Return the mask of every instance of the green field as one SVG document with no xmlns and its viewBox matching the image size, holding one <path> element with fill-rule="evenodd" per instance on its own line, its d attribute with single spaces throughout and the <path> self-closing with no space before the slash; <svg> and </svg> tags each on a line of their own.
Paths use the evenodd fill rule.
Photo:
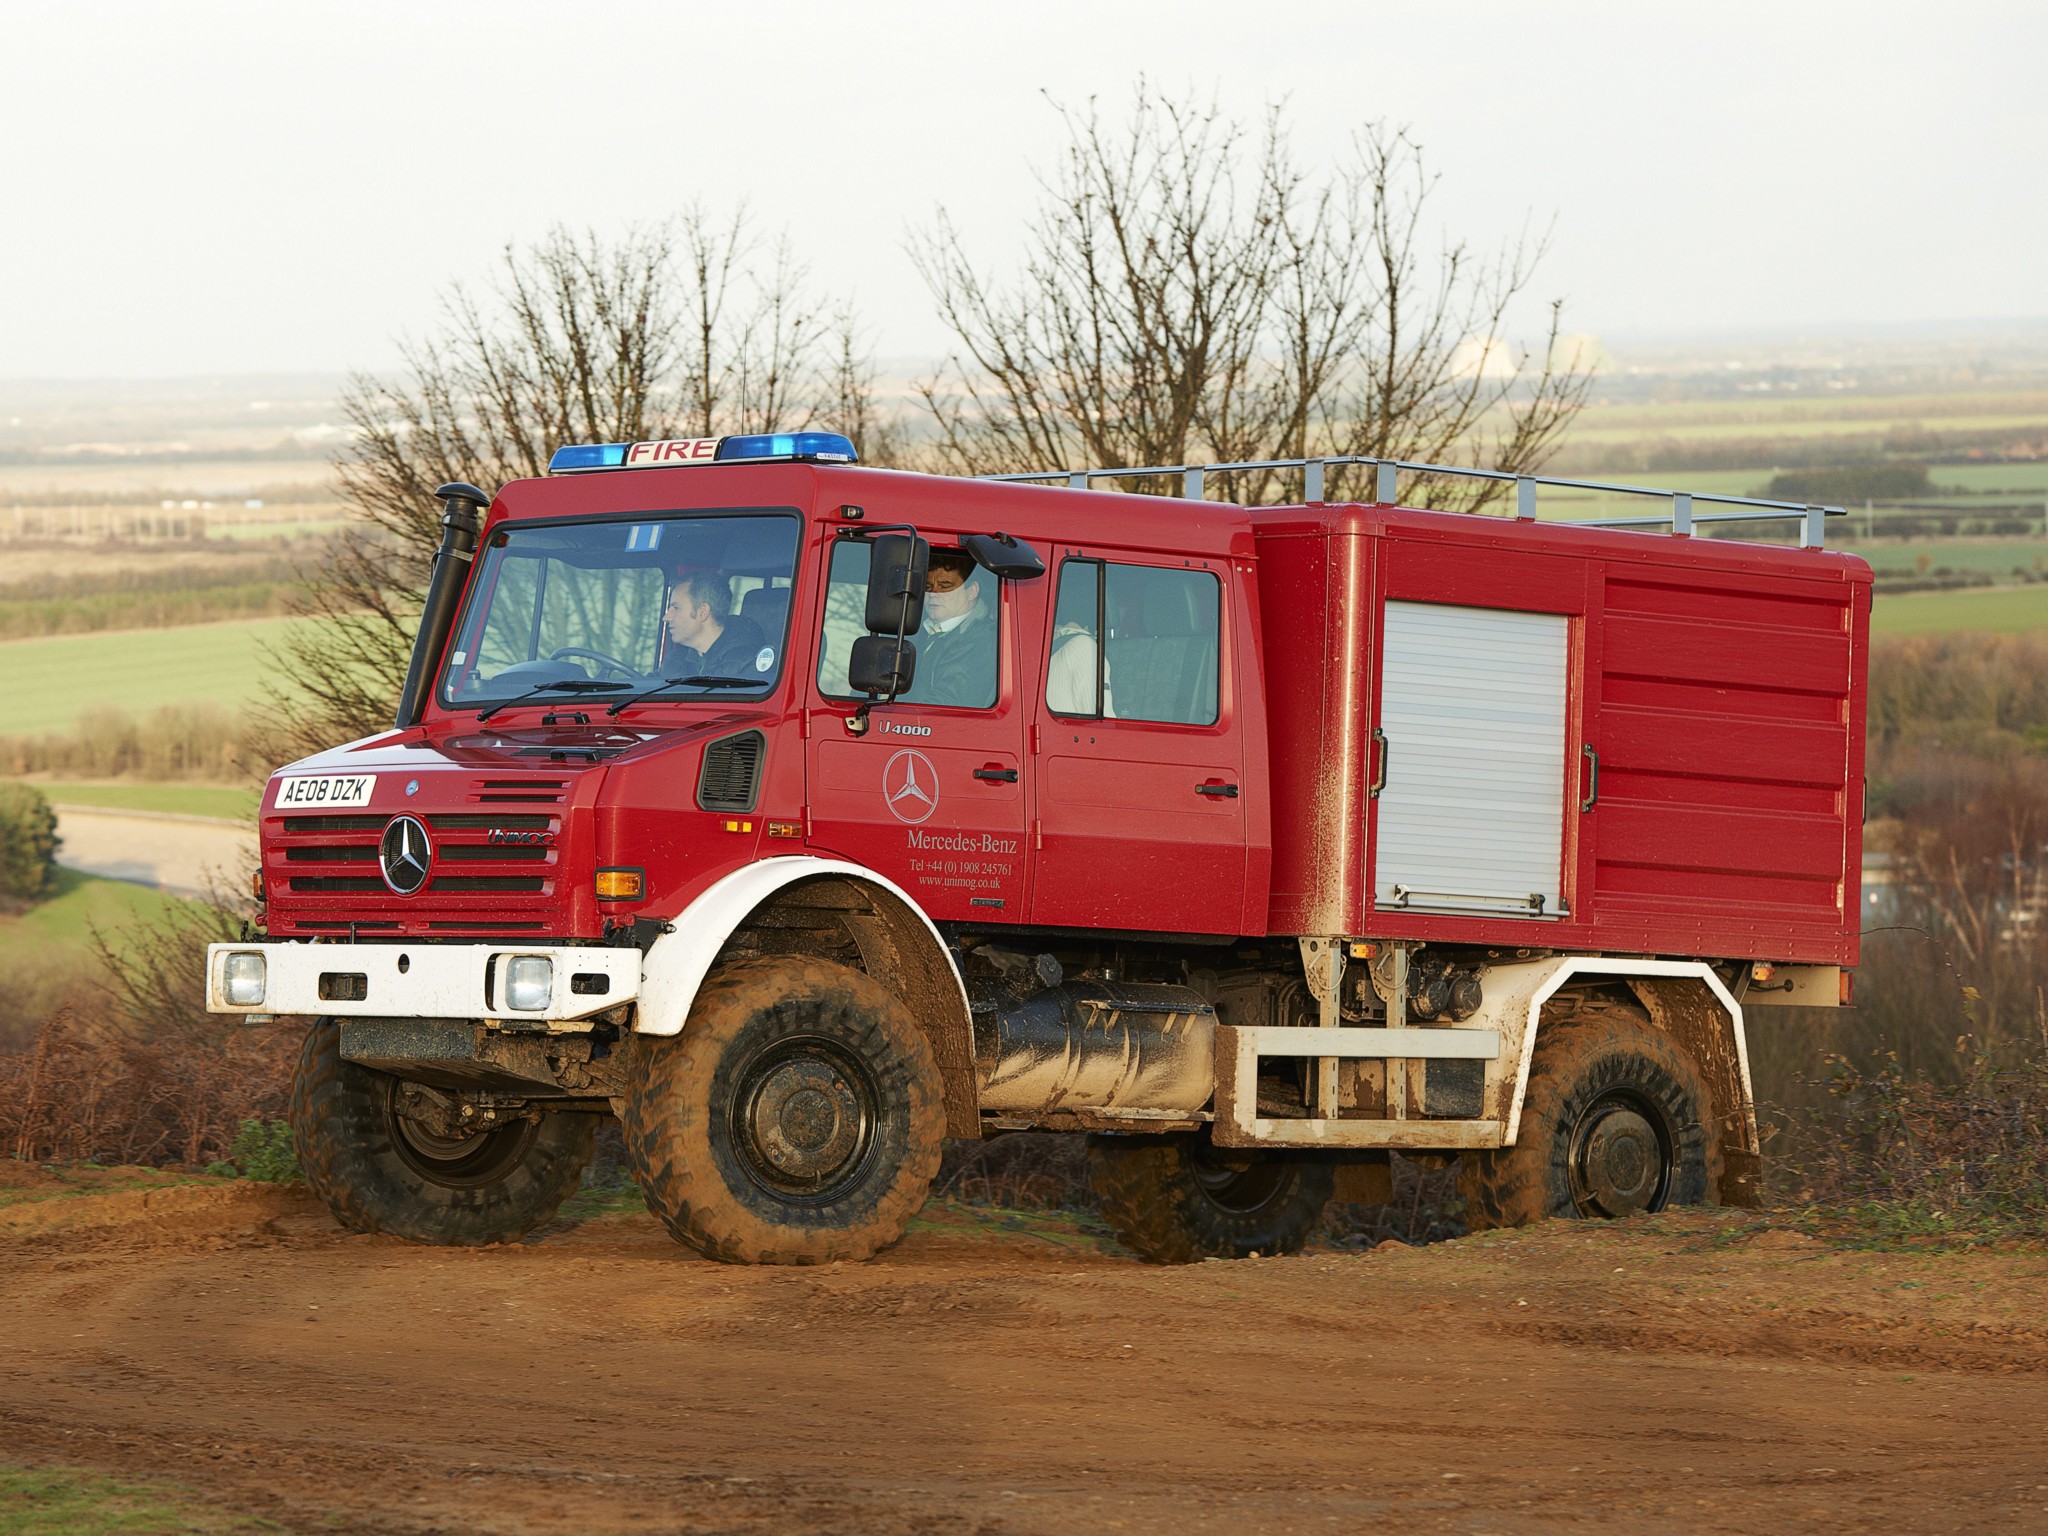
<svg viewBox="0 0 2048 1536">
<path fill-rule="evenodd" d="M 2016 568 L 2034 571 L 2048 570 L 2048 541 L 2037 539 L 1879 540 L 1834 545 L 1867 561 L 1875 571 L 1901 576 L 1945 568 L 1958 572 L 1981 572 L 2008 577 Z"/>
<path fill-rule="evenodd" d="M 91 930 L 110 931 L 189 903 L 139 885 L 100 879 L 61 867 L 55 873 L 54 894 L 18 915 L 0 915 L 0 974 L 19 977 L 65 971 L 85 961 L 91 950 Z"/>
<path fill-rule="evenodd" d="M 1974 591 L 1920 593 L 1877 597 L 1873 605 L 1872 631 L 1880 636 L 1975 631 L 2008 633 L 2048 628 L 2048 584 L 2023 587 L 1982 589 Z"/>
<path fill-rule="evenodd" d="M 0 729 L 14 736 L 71 729 L 82 709 L 112 706 L 139 718 L 159 705 L 214 701 L 232 710 L 260 699 L 263 684 L 280 679 L 280 669 L 263 654 L 262 647 L 275 647 L 290 627 L 306 620 L 276 618 L 184 628 L 80 634 L 0 643 L 0 675 L 7 679 L 5 719 Z"/>
<path fill-rule="evenodd" d="M 251 820 L 261 798 L 261 789 L 242 789 L 207 785 L 51 780 L 33 782 L 52 804 L 114 808 L 205 817 L 238 822 Z"/>
<path fill-rule="evenodd" d="M 1937 490 L 2048 497 L 2048 462 L 1966 465 L 1930 465 L 1930 477 Z"/>
</svg>

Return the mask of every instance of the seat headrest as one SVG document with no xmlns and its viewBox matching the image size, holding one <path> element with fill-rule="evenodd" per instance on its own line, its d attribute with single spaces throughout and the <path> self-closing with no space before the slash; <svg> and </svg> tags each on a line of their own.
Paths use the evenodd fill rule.
<svg viewBox="0 0 2048 1536">
<path fill-rule="evenodd" d="M 764 587 L 747 592 L 741 600 L 740 615 L 758 625 L 771 640 L 778 637 L 784 626 L 790 603 L 791 589 Z"/>
</svg>

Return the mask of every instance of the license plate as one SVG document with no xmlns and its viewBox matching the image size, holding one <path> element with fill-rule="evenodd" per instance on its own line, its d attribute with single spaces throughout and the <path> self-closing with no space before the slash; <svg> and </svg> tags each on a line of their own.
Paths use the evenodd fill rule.
<svg viewBox="0 0 2048 1536">
<path fill-rule="evenodd" d="M 302 776 L 282 778 L 278 782 L 274 804 L 275 809 L 306 808 L 360 807 L 369 805 L 376 780 L 375 775 L 350 775 L 346 776 Z"/>
</svg>

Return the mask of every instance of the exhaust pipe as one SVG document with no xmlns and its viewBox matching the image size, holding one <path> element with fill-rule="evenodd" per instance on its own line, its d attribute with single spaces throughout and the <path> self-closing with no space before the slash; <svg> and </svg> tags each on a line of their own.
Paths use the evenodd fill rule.
<svg viewBox="0 0 2048 1536">
<path fill-rule="evenodd" d="M 434 557 L 421 620 L 394 722 L 401 729 L 417 724 L 423 714 L 433 666 L 444 647 L 480 533 L 479 513 L 490 503 L 490 495 L 471 485 L 457 482 L 441 485 L 434 494 L 444 502 L 441 540 Z"/>
<path fill-rule="evenodd" d="M 1197 991 L 1178 986 L 1073 980 L 1047 988 L 1006 1012 L 975 1017 L 975 1049 L 983 1109 L 1045 1113 L 1062 1109 L 1110 1109 L 1190 1112 L 1206 1105 L 1215 1090 L 1215 1012 Z"/>
</svg>

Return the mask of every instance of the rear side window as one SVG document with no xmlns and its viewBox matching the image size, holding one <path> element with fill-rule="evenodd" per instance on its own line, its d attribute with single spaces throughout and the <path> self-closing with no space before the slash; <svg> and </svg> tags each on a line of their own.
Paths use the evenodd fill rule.
<svg viewBox="0 0 2048 1536">
<path fill-rule="evenodd" d="M 1198 725 L 1214 725 L 1219 715 L 1220 582 L 1207 571 L 1074 559 L 1062 563 L 1046 685 L 1047 706 L 1054 714 Z"/>
</svg>

